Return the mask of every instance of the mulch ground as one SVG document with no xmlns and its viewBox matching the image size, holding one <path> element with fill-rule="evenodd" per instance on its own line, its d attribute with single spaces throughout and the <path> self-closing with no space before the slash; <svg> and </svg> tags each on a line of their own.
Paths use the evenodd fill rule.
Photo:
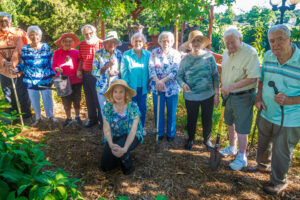
<svg viewBox="0 0 300 200">
<path fill-rule="evenodd" d="M 227 166 L 235 157 L 223 158 L 221 165 L 218 171 L 211 171 L 209 167 L 209 155 L 201 141 L 196 141 L 192 151 L 186 151 L 183 147 L 187 138 L 183 133 L 183 130 L 178 130 L 174 142 L 169 142 L 165 139 L 159 143 L 159 152 L 155 154 L 155 138 L 153 114 L 149 112 L 146 121 L 146 129 L 148 133 L 144 139 L 144 143 L 138 146 L 132 153 L 136 170 L 129 176 L 124 176 L 119 168 L 108 173 L 102 172 L 98 167 L 100 163 L 100 159 L 104 144 L 103 139 L 103 133 L 95 126 L 91 128 L 86 128 L 80 127 L 74 124 L 67 128 L 61 127 L 65 117 L 63 106 L 59 103 L 55 105 L 55 115 L 59 122 L 54 124 L 46 120 L 42 121 L 38 126 L 23 132 L 23 136 L 37 142 L 45 144 L 49 147 L 44 149 L 46 159 L 52 163 L 51 169 L 61 168 L 75 178 L 81 179 L 83 181 L 77 185 L 84 198 L 90 200 L 96 200 L 102 197 L 109 199 L 114 199 L 119 196 L 125 196 L 132 200 L 153 200 L 157 194 L 167 196 L 169 200 L 222 199 L 300 199 L 300 163 L 293 162 L 288 175 L 289 185 L 286 191 L 279 196 L 273 196 L 267 195 L 263 192 L 262 187 L 269 179 L 269 174 L 263 173 L 250 173 L 243 171 L 233 171 Z M 249 159 L 249 166 L 255 166 L 255 154 L 253 151 Z M 87 112 L 84 106 L 81 114 L 82 119 L 87 119 Z"/>
</svg>

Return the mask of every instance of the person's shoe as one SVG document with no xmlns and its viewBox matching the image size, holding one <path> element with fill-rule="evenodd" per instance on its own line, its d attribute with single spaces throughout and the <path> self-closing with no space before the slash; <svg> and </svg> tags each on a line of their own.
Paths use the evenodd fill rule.
<svg viewBox="0 0 300 200">
<path fill-rule="evenodd" d="M 187 150 L 191 150 L 193 145 L 193 140 L 188 140 L 186 145 L 183 147 Z"/>
<path fill-rule="evenodd" d="M 82 125 L 82 119 L 81 121 L 80 117 L 75 117 L 75 120 L 74 120 L 78 125 Z"/>
<path fill-rule="evenodd" d="M 276 185 L 272 184 L 264 186 L 263 189 L 264 192 L 271 195 L 277 195 L 282 191 L 286 189 L 288 185 L 287 183 L 283 184 L 280 184 Z"/>
<path fill-rule="evenodd" d="M 53 117 L 49 117 L 49 120 L 53 122 L 57 122 L 57 119 Z"/>
<path fill-rule="evenodd" d="M 146 130 L 144 128 L 143 130 L 143 136 L 146 136 L 147 134 Z"/>
<path fill-rule="evenodd" d="M 266 173 L 271 173 L 271 169 L 270 166 L 264 166 L 260 164 L 257 165 L 253 167 L 249 167 L 247 170 L 248 172 L 253 173 L 257 172 Z"/>
<path fill-rule="evenodd" d="M 31 126 L 35 127 L 40 123 L 41 119 L 40 117 L 39 119 L 35 120 L 31 125 Z"/>
<path fill-rule="evenodd" d="M 99 129 L 100 131 L 103 130 L 103 124 L 102 122 L 99 126 Z"/>
<path fill-rule="evenodd" d="M 66 119 L 63 125 L 64 127 L 68 127 L 72 122 L 72 118 L 70 117 Z"/>
<path fill-rule="evenodd" d="M 231 163 L 228 165 L 230 166 L 232 170 L 239 171 L 243 169 L 243 168 L 247 166 L 247 158 L 240 154 L 238 154 L 235 160 Z"/>
<path fill-rule="evenodd" d="M 210 139 L 208 140 L 203 142 L 206 147 L 208 151 L 210 151 L 214 149 L 214 147 L 211 142 Z"/>
<path fill-rule="evenodd" d="M 163 140 L 164 136 L 158 136 L 158 140 L 161 140 L 159 141 Z"/>
<path fill-rule="evenodd" d="M 168 142 L 172 142 L 174 139 L 174 137 L 168 137 L 167 135 L 167 140 Z"/>
<path fill-rule="evenodd" d="M 89 128 L 97 124 L 97 122 L 89 121 L 85 124 L 86 129 L 87 128 Z"/>
<path fill-rule="evenodd" d="M 218 152 L 222 154 L 221 155 L 225 157 L 231 155 L 236 155 L 237 154 L 237 150 L 236 147 L 228 146 L 227 148 L 223 149 L 222 149 Z"/>
</svg>

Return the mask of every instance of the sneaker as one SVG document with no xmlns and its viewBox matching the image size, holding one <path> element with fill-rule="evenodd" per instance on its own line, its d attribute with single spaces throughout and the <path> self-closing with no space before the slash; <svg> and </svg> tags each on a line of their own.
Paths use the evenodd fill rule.
<svg viewBox="0 0 300 200">
<path fill-rule="evenodd" d="M 53 122 L 57 122 L 57 119 L 53 117 L 49 117 L 49 120 Z"/>
<path fill-rule="evenodd" d="M 146 136 L 147 134 L 146 130 L 144 128 L 143 132 L 143 136 Z"/>
<path fill-rule="evenodd" d="M 63 125 L 65 127 L 69 126 L 72 122 L 72 118 L 70 117 L 66 119 Z"/>
<path fill-rule="evenodd" d="M 236 147 L 228 146 L 227 148 L 223 149 L 222 149 L 219 151 L 221 154 L 222 155 L 225 157 L 231 155 L 236 155 L 237 154 L 237 150 Z"/>
<path fill-rule="evenodd" d="M 241 170 L 245 167 L 247 166 L 247 158 L 242 155 L 243 154 L 238 154 L 235 160 L 231 163 L 228 165 L 230 166 L 232 170 L 240 171 Z"/>
<path fill-rule="evenodd" d="M 183 147 L 187 150 L 191 150 L 193 145 L 193 140 L 188 140 L 186 145 Z"/>
<path fill-rule="evenodd" d="M 40 123 L 41 119 L 42 118 L 40 118 L 36 120 L 30 125 L 34 127 L 36 126 Z"/>
<path fill-rule="evenodd" d="M 77 123 L 78 125 L 82 125 L 83 124 L 81 119 L 79 118 L 81 117 L 75 117 L 75 121 L 74 119 L 75 123 Z"/>
<path fill-rule="evenodd" d="M 279 184 L 277 185 L 271 184 L 263 187 L 263 191 L 267 193 L 268 194 L 273 195 L 277 195 L 282 191 L 286 189 L 288 185 L 287 183 L 283 184 Z"/>
</svg>

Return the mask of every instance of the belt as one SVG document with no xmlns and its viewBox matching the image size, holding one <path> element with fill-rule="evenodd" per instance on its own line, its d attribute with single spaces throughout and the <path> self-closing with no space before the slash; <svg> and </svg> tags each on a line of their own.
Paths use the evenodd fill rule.
<svg viewBox="0 0 300 200">
<path fill-rule="evenodd" d="M 82 73 L 86 75 L 91 75 L 92 72 L 90 71 L 82 70 Z"/>
<path fill-rule="evenodd" d="M 255 91 L 255 88 L 253 88 L 251 89 L 239 92 L 234 93 L 230 93 L 230 95 L 241 95 L 253 92 Z"/>
</svg>

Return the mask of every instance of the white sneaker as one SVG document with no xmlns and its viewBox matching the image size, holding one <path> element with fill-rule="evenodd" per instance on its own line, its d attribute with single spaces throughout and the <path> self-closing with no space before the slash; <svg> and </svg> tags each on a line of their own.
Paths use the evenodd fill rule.
<svg viewBox="0 0 300 200">
<path fill-rule="evenodd" d="M 247 158 L 243 155 L 239 153 L 234 161 L 228 165 L 230 166 L 232 170 L 240 171 L 241 170 L 245 167 L 247 166 Z"/>
<path fill-rule="evenodd" d="M 219 152 L 225 157 L 231 155 L 236 155 L 237 153 L 237 148 L 236 147 L 228 146 L 227 148 L 223 149 L 222 148 Z"/>
<path fill-rule="evenodd" d="M 146 130 L 144 128 L 143 132 L 143 136 L 146 136 L 147 134 Z"/>
</svg>

